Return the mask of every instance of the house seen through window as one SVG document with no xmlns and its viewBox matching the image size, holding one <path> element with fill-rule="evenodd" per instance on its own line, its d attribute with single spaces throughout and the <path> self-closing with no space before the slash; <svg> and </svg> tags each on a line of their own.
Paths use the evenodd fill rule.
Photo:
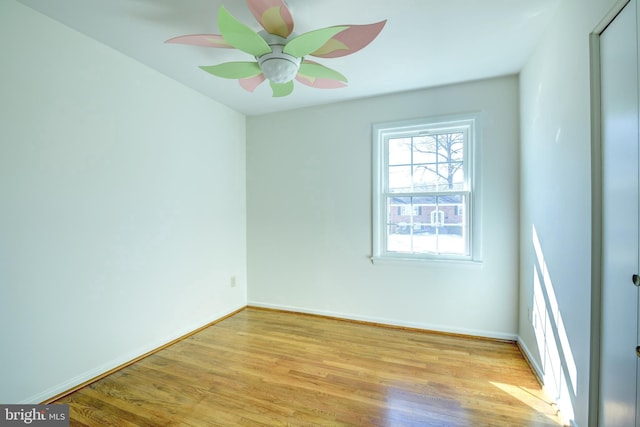
<svg viewBox="0 0 640 427">
<path fill-rule="evenodd" d="M 472 205 L 473 199 L 472 158 L 475 134 L 475 117 L 426 120 L 374 126 L 374 258 L 451 258 L 472 259 Z"/>
</svg>

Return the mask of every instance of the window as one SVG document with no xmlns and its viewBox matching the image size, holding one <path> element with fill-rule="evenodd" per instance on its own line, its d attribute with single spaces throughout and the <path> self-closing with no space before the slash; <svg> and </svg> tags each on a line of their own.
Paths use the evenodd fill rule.
<svg viewBox="0 0 640 427">
<path fill-rule="evenodd" d="M 464 116 L 375 125 L 373 134 L 374 156 L 374 211 L 373 215 L 374 259 L 462 259 L 469 260 L 474 259 L 472 236 L 474 191 L 473 166 L 473 151 L 477 142 L 475 132 L 477 116 Z"/>
</svg>

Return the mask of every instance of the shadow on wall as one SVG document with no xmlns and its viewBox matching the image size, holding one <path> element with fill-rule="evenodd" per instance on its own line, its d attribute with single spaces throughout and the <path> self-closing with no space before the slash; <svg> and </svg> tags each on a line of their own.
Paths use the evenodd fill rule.
<svg viewBox="0 0 640 427">
<path fill-rule="evenodd" d="M 536 262 L 533 270 L 534 296 L 532 313 L 529 317 L 536 337 L 540 359 L 542 363 L 543 379 L 545 390 L 556 402 L 563 418 L 567 420 L 574 420 L 574 406 L 577 390 L 577 370 L 574 358 L 559 309 L 552 281 L 545 261 L 543 252 L 535 226 L 532 225 L 532 240 L 536 256 Z"/>
</svg>

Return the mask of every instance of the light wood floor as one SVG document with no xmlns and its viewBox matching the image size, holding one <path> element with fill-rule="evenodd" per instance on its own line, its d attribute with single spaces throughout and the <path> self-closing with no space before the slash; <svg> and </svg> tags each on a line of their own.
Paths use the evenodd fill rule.
<svg viewBox="0 0 640 427">
<path fill-rule="evenodd" d="M 72 426 L 382 426 L 555 426 L 562 425 L 515 344 L 380 327 L 312 316 L 248 308 L 176 344 L 115 373 L 56 402 L 70 404 Z"/>
</svg>

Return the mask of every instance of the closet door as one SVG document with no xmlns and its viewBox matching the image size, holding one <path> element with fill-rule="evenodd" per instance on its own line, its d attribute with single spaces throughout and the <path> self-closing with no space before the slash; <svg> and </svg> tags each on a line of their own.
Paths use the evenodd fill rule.
<svg viewBox="0 0 640 427">
<path fill-rule="evenodd" d="M 636 0 L 632 0 L 621 12 L 602 34 L 600 40 L 601 52 L 603 151 L 603 234 L 602 321 L 600 401 L 600 416 L 599 425 L 610 427 L 636 426 L 638 358 L 635 351 L 638 342 L 638 288 L 633 282 L 633 275 L 638 273 L 639 254 L 638 219 L 638 79 L 636 21 Z"/>
</svg>

